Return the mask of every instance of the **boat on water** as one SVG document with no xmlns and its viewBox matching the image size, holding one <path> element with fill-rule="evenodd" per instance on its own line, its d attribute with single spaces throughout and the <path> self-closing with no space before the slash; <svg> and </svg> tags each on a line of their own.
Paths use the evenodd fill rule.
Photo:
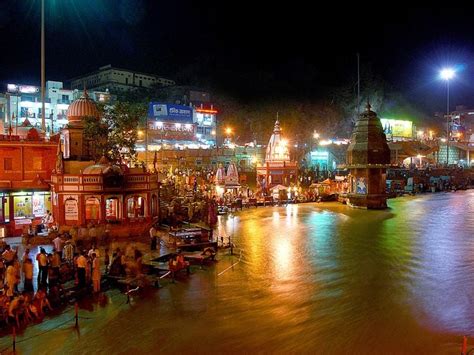
<svg viewBox="0 0 474 355">
<path fill-rule="evenodd" d="M 213 241 L 212 234 L 212 230 L 201 227 L 191 227 L 189 228 L 182 228 L 175 230 L 169 232 L 167 246 L 171 248 L 178 249 L 185 251 L 202 251 L 207 248 L 211 248 L 217 251 L 217 241 Z"/>
</svg>

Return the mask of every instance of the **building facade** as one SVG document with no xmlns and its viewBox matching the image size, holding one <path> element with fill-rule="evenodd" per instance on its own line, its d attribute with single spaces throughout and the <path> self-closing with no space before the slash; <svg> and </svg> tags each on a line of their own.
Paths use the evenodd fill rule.
<svg viewBox="0 0 474 355">
<path fill-rule="evenodd" d="M 13 129 L 13 134 L 18 134 L 16 128 L 22 126 L 26 119 L 34 127 L 40 129 L 42 124 L 41 101 L 40 87 L 31 85 L 8 84 L 6 92 L 2 96 L 0 103 L 2 105 L 0 125 L 0 134 L 7 134 L 11 126 Z M 50 134 L 57 132 L 68 123 L 66 114 L 70 104 L 82 94 L 83 87 L 78 90 L 73 90 L 65 89 L 62 82 L 54 81 L 47 81 L 45 95 L 45 121 L 46 131 Z M 88 95 L 97 102 L 104 103 L 110 102 L 113 98 L 110 93 L 103 91 L 93 91 Z"/>
<path fill-rule="evenodd" d="M 217 111 L 211 106 L 206 108 L 202 105 L 198 107 L 156 102 L 151 102 L 149 105 L 147 121 L 147 134 L 144 138 L 153 151 L 163 148 L 208 148 L 216 145 L 216 131 Z"/>
<path fill-rule="evenodd" d="M 112 67 L 110 64 L 100 67 L 97 71 L 90 73 L 71 79 L 71 88 L 73 89 L 81 90 L 85 87 L 94 91 L 108 91 L 113 93 L 117 93 L 136 90 L 142 88 L 150 88 L 154 86 L 168 86 L 176 84 L 173 80 L 168 79 L 152 74 L 143 73 L 126 69 Z"/>
<path fill-rule="evenodd" d="M 141 236 L 146 230 L 151 222 L 159 218 L 159 193 L 158 174 L 150 172 L 143 168 L 130 168 L 124 165 L 111 163 L 104 156 L 98 163 L 89 160 L 95 145 L 85 136 L 83 118 L 88 117 L 94 117 L 99 120 L 99 112 L 94 101 L 84 92 L 83 96 L 72 103 L 67 112 L 69 125 L 61 131 L 61 150 L 57 153 L 55 168 L 51 175 L 51 194 L 53 215 L 58 224 L 65 229 L 74 226 L 85 226 L 91 223 L 98 224 L 113 223 L 112 230 L 117 236 L 136 234 Z"/>
<path fill-rule="evenodd" d="M 265 194 L 268 190 L 277 185 L 282 185 L 288 187 L 292 185 L 296 185 L 298 181 L 298 165 L 296 161 L 292 161 L 290 158 L 287 142 L 281 136 L 280 124 L 278 120 L 275 123 L 274 130 L 266 149 L 265 160 L 263 164 L 258 164 L 256 168 L 257 180 L 257 184 L 261 193 Z"/>
<path fill-rule="evenodd" d="M 23 139 L 14 135 L 0 135 L 0 237 L 21 235 L 23 231 L 31 225 L 38 224 L 47 211 L 52 209 L 50 188 L 51 174 L 55 166 L 55 158 L 59 141 L 57 136 L 49 140 L 42 139 L 33 127 L 29 134 Z"/>
</svg>

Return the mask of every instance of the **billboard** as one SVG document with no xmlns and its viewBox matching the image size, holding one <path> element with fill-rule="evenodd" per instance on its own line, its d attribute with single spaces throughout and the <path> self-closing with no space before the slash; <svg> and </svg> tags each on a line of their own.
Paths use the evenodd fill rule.
<svg viewBox="0 0 474 355">
<path fill-rule="evenodd" d="M 193 111 L 192 107 L 172 104 L 167 104 L 155 102 L 150 102 L 149 107 L 148 113 L 148 117 L 154 119 L 158 121 L 168 121 L 184 123 L 193 123 Z"/>
<path fill-rule="evenodd" d="M 413 122 L 408 120 L 386 119 L 380 119 L 385 134 L 388 136 L 394 137 L 413 138 Z"/>
</svg>

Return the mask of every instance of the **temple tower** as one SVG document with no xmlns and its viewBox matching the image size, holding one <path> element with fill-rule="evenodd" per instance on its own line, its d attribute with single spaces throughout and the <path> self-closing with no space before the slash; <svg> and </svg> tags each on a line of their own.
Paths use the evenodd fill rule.
<svg viewBox="0 0 474 355">
<path fill-rule="evenodd" d="M 84 134 L 84 118 L 89 117 L 93 117 L 98 120 L 100 116 L 96 103 L 89 97 L 87 92 L 85 89 L 83 95 L 69 106 L 67 113 L 68 122 L 68 126 L 62 130 L 61 134 L 64 145 L 63 154 L 65 159 L 89 160 L 93 154 L 93 143 L 87 140 Z"/>
<path fill-rule="evenodd" d="M 348 204 L 353 207 L 371 209 L 383 209 L 387 207 L 386 184 L 386 168 L 390 163 L 390 150 L 380 121 L 375 112 L 371 111 L 371 106 L 367 101 L 366 111 L 360 114 L 352 134 L 351 141 L 346 156 L 347 162 L 347 166 L 350 170 L 350 180 L 348 198 Z"/>
</svg>

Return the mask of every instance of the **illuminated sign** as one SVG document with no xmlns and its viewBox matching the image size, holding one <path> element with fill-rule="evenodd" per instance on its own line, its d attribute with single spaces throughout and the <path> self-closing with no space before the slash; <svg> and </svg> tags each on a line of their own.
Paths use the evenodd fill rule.
<svg viewBox="0 0 474 355">
<path fill-rule="evenodd" d="M 197 114 L 196 112 L 196 118 L 199 125 L 207 126 L 211 126 L 214 120 L 214 115 L 212 114 L 210 114 L 198 112 Z"/>
<path fill-rule="evenodd" d="M 329 155 L 330 154 L 326 151 L 314 151 L 310 153 L 311 157 L 311 160 L 327 160 Z"/>
<path fill-rule="evenodd" d="M 385 134 L 389 136 L 394 137 L 413 138 L 413 122 L 407 120 L 385 119 L 380 119 Z"/>
<path fill-rule="evenodd" d="M 160 121 L 171 121 L 183 123 L 192 123 L 193 119 L 193 109 L 188 106 L 176 105 L 159 103 L 155 102 L 152 102 L 149 104 L 148 117 L 156 119 Z"/>
<path fill-rule="evenodd" d="M 187 124 L 164 122 L 160 122 L 160 125 L 149 125 L 148 135 L 152 141 L 171 140 L 195 140 L 195 125 L 186 123 Z"/>
<path fill-rule="evenodd" d="M 211 109 L 202 109 L 198 108 L 197 107 L 196 112 L 202 113 L 217 114 L 218 112 L 217 110 Z"/>
<path fill-rule="evenodd" d="M 8 92 L 19 93 L 35 93 L 39 92 L 39 88 L 34 86 L 22 85 L 11 84 L 7 84 L 7 90 Z"/>
</svg>

